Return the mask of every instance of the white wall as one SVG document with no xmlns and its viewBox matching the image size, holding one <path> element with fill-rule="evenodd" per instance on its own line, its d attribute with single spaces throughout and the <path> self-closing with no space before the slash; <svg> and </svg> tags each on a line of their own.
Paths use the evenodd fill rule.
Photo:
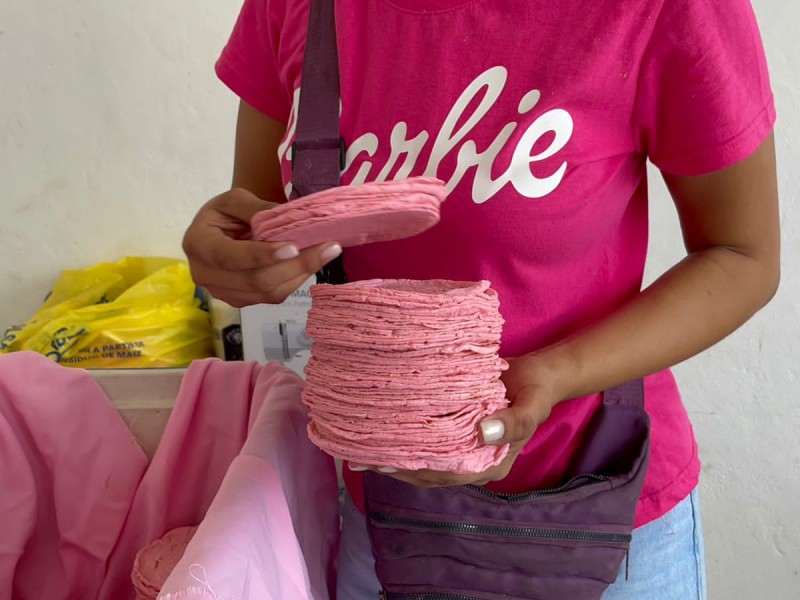
<svg viewBox="0 0 800 600">
<path fill-rule="evenodd" d="M 0 326 L 26 318 L 48 289 L 59 268 L 85 265 L 135 252 L 180 256 L 179 236 L 202 201 L 229 185 L 236 101 L 215 79 L 212 66 L 238 10 L 238 0 L 223 2 L 160 1 L 114 2 L 98 0 L 1 0 L 0 11 L 0 205 Z"/>
<path fill-rule="evenodd" d="M 800 162 L 800 44 L 797 28 L 800 23 L 800 2 L 777 0 L 752 0 L 760 23 L 768 55 L 779 114 L 776 134 L 782 207 L 783 270 L 781 288 L 772 303 L 736 333 L 707 352 L 675 369 L 699 440 L 704 467 L 701 499 L 706 536 L 710 595 L 711 599 L 744 600 L 755 598 L 785 600 L 800 598 L 800 517 L 797 510 L 800 493 L 800 452 L 797 442 L 800 437 L 800 324 L 798 299 L 800 295 L 800 181 L 797 175 Z M 663 185 L 659 185 L 651 212 L 652 243 L 649 268 L 650 277 L 664 270 L 679 257 L 681 248 L 677 220 Z"/>
<path fill-rule="evenodd" d="M 138 253 L 180 255 L 180 235 L 200 202 L 227 186 L 230 171 L 235 100 L 215 79 L 211 68 L 238 10 L 238 0 L 214 3 L 183 0 L 122 3 L 94 0 L 3 0 L 0 9 L 0 327 L 29 317 L 60 269 Z M 800 122 L 800 4 L 790 0 L 754 0 L 767 46 L 780 113 L 778 138 L 784 222 L 784 277 L 777 300 L 740 331 L 703 356 L 677 369 L 700 440 L 705 469 L 702 487 L 711 597 L 732 600 L 758 598 L 780 600 L 800 597 L 800 520 L 795 514 L 800 494 L 798 379 L 800 375 L 800 324 L 796 299 L 800 294 L 800 211 L 797 207 Z M 680 238 L 668 197 L 660 185 L 653 201 L 653 247 L 649 273 L 657 274 L 680 256 Z"/>
</svg>

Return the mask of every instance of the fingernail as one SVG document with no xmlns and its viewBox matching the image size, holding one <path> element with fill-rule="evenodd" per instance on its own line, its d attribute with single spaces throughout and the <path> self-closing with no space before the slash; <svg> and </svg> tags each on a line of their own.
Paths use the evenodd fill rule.
<svg viewBox="0 0 800 600">
<path fill-rule="evenodd" d="M 505 434 L 505 429 L 503 421 L 496 419 L 490 419 L 480 423 L 480 425 L 484 442 L 493 442 L 502 439 Z"/>
<path fill-rule="evenodd" d="M 335 244 L 323 250 L 320 256 L 326 263 L 338 257 L 342 252 L 342 248 L 339 244 Z"/>
<path fill-rule="evenodd" d="M 380 467 L 378 470 L 379 472 L 387 474 L 396 473 L 398 472 L 398 469 L 391 467 L 385 466 L 387 467 Z"/>
<path fill-rule="evenodd" d="M 286 245 L 276 250 L 273 255 L 275 259 L 280 260 L 286 260 L 294 258 L 298 256 L 299 252 L 298 248 L 293 245 Z"/>
<path fill-rule="evenodd" d="M 369 470 L 368 469 L 368 467 L 363 465 L 355 465 L 348 463 L 348 466 L 351 471 L 356 471 L 356 472 Z"/>
</svg>

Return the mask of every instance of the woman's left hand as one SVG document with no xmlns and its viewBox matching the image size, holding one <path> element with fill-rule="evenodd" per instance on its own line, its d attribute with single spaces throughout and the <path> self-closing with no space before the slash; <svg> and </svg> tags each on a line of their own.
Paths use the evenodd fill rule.
<svg viewBox="0 0 800 600">
<path fill-rule="evenodd" d="M 461 474 L 423 469 L 414 471 L 350 464 L 350 468 L 355 471 L 374 470 L 421 487 L 439 487 L 471 484 L 480 485 L 503 479 L 507 476 L 514 462 L 539 425 L 548 418 L 553 407 L 561 400 L 557 392 L 555 379 L 536 354 L 509 360 L 509 368 L 502 377 L 510 404 L 508 408 L 498 411 L 484 419 L 480 424 L 479 433 L 482 443 L 494 445 L 509 444 L 508 456 L 499 464 L 481 473 Z"/>
</svg>

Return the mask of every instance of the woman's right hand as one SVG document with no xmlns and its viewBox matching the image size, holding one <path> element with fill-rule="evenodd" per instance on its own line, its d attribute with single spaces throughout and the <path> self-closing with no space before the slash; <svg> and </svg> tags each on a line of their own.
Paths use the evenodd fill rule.
<svg viewBox="0 0 800 600">
<path fill-rule="evenodd" d="M 195 283 L 207 289 L 212 296 L 236 307 L 262 303 L 278 304 L 284 300 L 310 277 L 341 253 L 341 247 L 333 241 L 300 251 L 289 242 L 270 243 L 251 239 L 250 220 L 257 212 L 274 207 L 274 203 L 266 202 L 245 189 L 233 189 L 210 200 L 200 209 L 184 235 L 183 246 Z"/>
</svg>

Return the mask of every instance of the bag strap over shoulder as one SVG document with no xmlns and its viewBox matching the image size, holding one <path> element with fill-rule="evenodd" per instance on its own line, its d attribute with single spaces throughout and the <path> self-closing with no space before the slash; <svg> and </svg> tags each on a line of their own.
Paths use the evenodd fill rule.
<svg viewBox="0 0 800 600">
<path fill-rule="evenodd" d="M 310 11 L 296 129 L 296 138 L 292 148 L 293 186 L 293 197 L 300 197 L 339 185 L 342 167 L 343 149 L 339 126 L 340 95 L 338 57 L 333 0 L 311 0 Z"/>
<path fill-rule="evenodd" d="M 340 104 L 340 88 L 334 5 L 334 0 L 311 0 L 298 110 L 295 142 L 292 147 L 292 199 L 339 186 L 341 172 L 344 168 L 345 146 L 340 134 L 339 116 Z M 347 279 L 341 255 L 317 273 L 317 283 L 346 283 Z"/>
<path fill-rule="evenodd" d="M 605 391 L 603 394 L 604 403 L 608 405 L 614 405 L 627 406 L 644 409 L 644 384 L 643 379 L 637 379 L 625 383 Z"/>
</svg>

